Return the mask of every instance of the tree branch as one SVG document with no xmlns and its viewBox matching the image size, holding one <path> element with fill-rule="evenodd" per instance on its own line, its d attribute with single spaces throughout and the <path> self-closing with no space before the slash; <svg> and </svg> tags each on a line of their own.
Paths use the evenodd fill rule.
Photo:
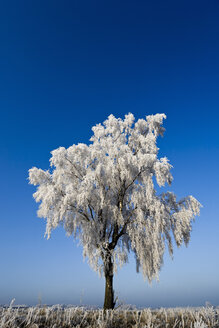
<svg viewBox="0 0 219 328">
<path fill-rule="evenodd" d="M 70 163 L 80 176 L 79 178 L 79 176 L 75 174 L 75 171 L 74 174 L 80 181 L 82 181 L 83 177 L 83 176 L 78 170 L 74 163 L 73 164 L 71 160 L 70 160 L 66 157 L 64 158 Z"/>
<path fill-rule="evenodd" d="M 134 178 L 129 185 L 125 187 L 125 193 L 127 190 L 136 180 L 144 170 L 141 170 Z"/>
<path fill-rule="evenodd" d="M 86 213 L 85 213 L 81 210 L 79 209 L 75 206 L 71 204 L 67 204 L 70 206 L 74 208 L 78 214 L 82 215 L 86 220 L 88 222 L 90 222 L 90 220 Z"/>
<path fill-rule="evenodd" d="M 90 211 L 91 217 L 94 221 L 94 218 L 92 208 L 90 204 L 88 204 L 88 207 Z"/>
</svg>

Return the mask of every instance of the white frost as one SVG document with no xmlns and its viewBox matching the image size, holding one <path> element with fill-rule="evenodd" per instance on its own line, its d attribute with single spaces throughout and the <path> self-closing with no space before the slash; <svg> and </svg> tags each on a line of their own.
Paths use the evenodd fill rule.
<svg viewBox="0 0 219 328">
<path fill-rule="evenodd" d="M 90 145 L 82 144 L 74 145 L 66 149 L 61 147 L 51 152 L 52 156 L 50 161 L 51 167 L 50 172 L 35 168 L 29 169 L 29 180 L 31 184 L 39 186 L 34 194 L 35 201 L 40 202 L 38 216 L 47 219 L 46 235 L 50 238 L 51 230 L 62 224 L 68 234 L 78 238 L 83 246 L 84 256 L 88 258 L 91 266 L 101 274 L 106 263 L 105 259 L 110 255 L 112 259 L 114 271 L 128 261 L 128 252 L 132 249 L 136 258 L 137 268 L 141 267 L 143 275 L 150 281 L 158 276 L 163 260 L 166 241 L 171 255 L 173 251 L 172 240 L 173 236 L 177 245 L 188 244 L 190 237 L 192 219 L 199 214 L 200 204 L 194 197 L 189 196 L 177 202 L 176 197 L 171 191 L 158 195 L 154 189 L 153 176 L 160 187 L 166 184 L 171 184 L 172 176 L 170 172 L 171 166 L 166 157 L 158 159 L 158 149 L 155 141 L 159 135 L 163 135 L 164 129 L 162 125 L 165 114 L 159 114 L 148 116 L 144 119 L 140 119 L 135 123 L 133 114 L 127 114 L 124 120 L 110 115 L 106 121 L 93 127 L 93 134 Z"/>
</svg>

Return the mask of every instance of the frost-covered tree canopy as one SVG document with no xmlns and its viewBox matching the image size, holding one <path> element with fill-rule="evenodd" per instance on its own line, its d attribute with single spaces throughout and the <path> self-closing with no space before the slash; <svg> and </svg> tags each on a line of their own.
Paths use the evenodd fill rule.
<svg viewBox="0 0 219 328">
<path fill-rule="evenodd" d="M 63 225 L 68 235 L 73 235 L 80 240 L 83 247 L 84 256 L 88 258 L 90 265 L 101 274 L 105 264 L 107 256 L 111 255 L 114 270 L 128 261 L 128 252 L 132 249 L 136 258 L 137 268 L 141 267 L 143 275 L 150 281 L 157 276 L 162 264 L 166 242 L 171 255 L 173 251 L 172 240 L 174 238 L 178 247 L 183 243 L 188 244 L 191 230 L 191 221 L 199 214 L 200 204 L 194 197 L 189 196 L 177 201 L 174 193 L 170 192 L 157 193 L 154 187 L 154 180 L 161 188 L 166 183 L 170 185 L 172 180 L 171 167 L 166 157 L 159 159 L 156 142 L 158 135 L 163 135 L 164 129 L 161 124 L 166 116 L 162 114 L 151 115 L 136 122 L 132 114 L 127 114 L 123 120 L 110 115 L 103 125 L 99 124 L 92 128 L 93 132 L 89 145 L 80 143 L 67 148 L 61 147 L 51 152 L 52 156 L 50 160 L 51 170 L 45 171 L 34 167 L 29 170 L 29 180 L 31 184 L 38 186 L 34 196 L 36 202 L 40 202 L 38 216 L 47 219 L 46 233 L 49 238 L 52 230 L 59 225 Z"/>
</svg>

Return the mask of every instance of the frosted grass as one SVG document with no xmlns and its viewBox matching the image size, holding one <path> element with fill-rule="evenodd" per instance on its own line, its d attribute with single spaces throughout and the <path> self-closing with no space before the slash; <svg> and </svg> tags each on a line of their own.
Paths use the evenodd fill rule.
<svg viewBox="0 0 219 328">
<path fill-rule="evenodd" d="M 215 328 L 219 327 L 219 307 L 215 307 L 187 308 L 163 308 L 155 310 L 148 308 L 139 310 L 137 309 L 123 309 L 119 308 L 115 310 L 90 309 L 83 307 L 75 307 L 71 306 L 65 307 L 60 305 L 48 306 L 24 307 L 14 306 L 12 302 L 8 307 L 0 307 L 0 327 L 3 328 L 50 328 L 68 328 L 72 327 L 81 328 L 152 328 Z"/>
</svg>

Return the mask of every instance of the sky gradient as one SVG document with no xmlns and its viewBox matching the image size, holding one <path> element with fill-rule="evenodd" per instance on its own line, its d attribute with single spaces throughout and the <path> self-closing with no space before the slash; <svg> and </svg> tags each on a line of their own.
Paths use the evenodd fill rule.
<svg viewBox="0 0 219 328">
<path fill-rule="evenodd" d="M 173 262 L 166 253 L 160 276 L 160 282 L 153 282 L 151 286 L 135 270 L 135 265 L 132 255 L 129 263 L 119 270 L 114 281 L 115 292 L 120 301 L 139 306 L 200 306 L 207 301 L 219 306 L 219 230 L 218 187 L 219 137 L 218 133 L 219 111 L 219 1 L 169 1 L 99 1 L 20 1 L 10 0 L 0 3 L 0 135 L 1 157 L 0 163 L 1 179 L 0 245 L 2 253 L 0 261 L 0 304 L 8 304 L 14 297 L 17 304 L 35 305 L 41 297 L 42 303 L 51 304 L 64 303 L 102 306 L 104 293 L 104 279 L 99 279 L 82 258 L 82 250 L 72 238 L 67 238 L 63 229 L 54 231 L 49 242 L 44 238 L 45 222 L 36 216 L 37 206 L 32 197 L 35 187 L 28 185 L 28 169 L 34 166 L 44 169 L 49 169 L 50 151 L 60 146 L 68 147 L 79 142 L 88 143 L 92 134 L 91 126 L 104 121 L 110 114 L 123 118 L 129 111 L 138 119 L 154 113 L 166 113 L 167 119 L 163 122 L 166 130 L 163 138 L 159 138 L 160 157 L 167 156 L 173 166 L 172 172 L 174 179 L 171 189 L 179 198 L 191 194 L 202 203 L 201 214 L 194 223 L 189 247 L 175 248 Z"/>
</svg>

